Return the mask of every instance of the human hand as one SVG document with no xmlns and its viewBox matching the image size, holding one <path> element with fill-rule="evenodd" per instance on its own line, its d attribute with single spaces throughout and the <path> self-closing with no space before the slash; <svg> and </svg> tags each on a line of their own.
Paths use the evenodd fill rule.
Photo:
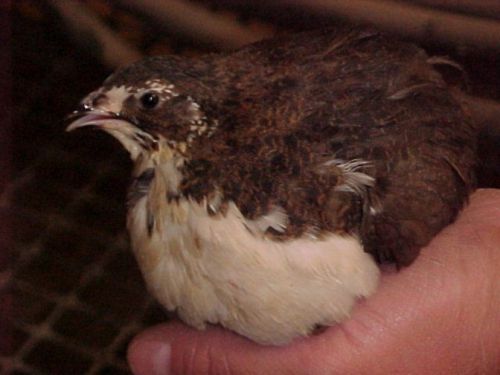
<svg viewBox="0 0 500 375">
<path fill-rule="evenodd" d="M 174 322 L 150 328 L 134 339 L 129 348 L 128 359 L 135 374 L 185 374 L 332 374 L 390 374 L 394 373 L 415 374 L 488 374 L 500 373 L 500 190 L 478 190 L 472 195 L 469 206 L 460 214 L 456 222 L 442 231 L 423 251 L 412 265 L 399 271 L 391 269 L 384 270 L 379 289 L 372 297 L 357 304 L 349 320 L 312 337 L 296 340 L 293 344 L 283 347 L 264 347 L 218 327 L 211 327 L 202 332 Z"/>
</svg>

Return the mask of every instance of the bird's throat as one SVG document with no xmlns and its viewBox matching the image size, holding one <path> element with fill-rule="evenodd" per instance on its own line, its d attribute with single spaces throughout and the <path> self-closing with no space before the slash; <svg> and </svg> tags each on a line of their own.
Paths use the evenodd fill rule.
<svg viewBox="0 0 500 375">
<path fill-rule="evenodd" d="M 177 199 L 181 197 L 180 185 L 183 178 L 182 169 L 187 159 L 185 145 L 174 144 L 161 138 L 157 143 L 157 148 L 150 150 L 144 150 L 135 160 L 133 174 L 133 181 L 129 191 L 129 199 L 128 204 L 129 208 L 137 201 L 137 197 L 148 196 L 148 209 L 151 215 L 157 216 L 155 211 L 159 210 L 160 201 L 173 199 Z"/>
</svg>

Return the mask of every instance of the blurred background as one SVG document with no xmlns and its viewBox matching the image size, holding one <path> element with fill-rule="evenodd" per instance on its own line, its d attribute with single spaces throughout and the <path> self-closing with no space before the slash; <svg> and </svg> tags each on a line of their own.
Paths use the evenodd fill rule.
<svg viewBox="0 0 500 375">
<path fill-rule="evenodd" d="M 129 374 L 125 356 L 127 344 L 134 335 L 146 327 L 170 318 L 149 296 L 129 248 L 125 225 L 125 196 L 131 164 L 126 153 L 112 138 L 101 133 L 83 130 L 72 134 L 65 133 L 63 120 L 83 96 L 98 86 L 117 67 L 134 61 L 145 55 L 176 54 L 191 56 L 213 51 L 229 50 L 274 34 L 349 22 L 369 24 L 420 44 L 432 55 L 445 56 L 461 65 L 464 69 L 445 67 L 443 73 L 452 85 L 458 85 L 476 98 L 482 112 L 490 117 L 481 140 L 482 167 L 479 174 L 482 186 L 500 187 L 500 117 L 495 116 L 496 106 L 500 101 L 500 1 L 455 0 L 380 1 L 370 0 L 336 1 L 258 1 L 118 0 L 54 1 L 20 0 L 0 6 L 3 18 L 1 49 L 2 61 L 7 63 L 0 75 L 4 93 L 10 93 L 10 98 L 2 96 L 3 109 L 1 139 L 3 176 L 8 172 L 8 179 L 0 179 L 0 245 L 0 374 Z"/>
</svg>

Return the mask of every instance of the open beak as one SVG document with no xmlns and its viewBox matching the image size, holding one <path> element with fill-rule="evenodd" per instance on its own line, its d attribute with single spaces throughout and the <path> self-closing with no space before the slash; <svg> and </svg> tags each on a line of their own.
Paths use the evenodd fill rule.
<svg viewBox="0 0 500 375">
<path fill-rule="evenodd" d="M 104 110 L 89 108 L 91 107 L 86 107 L 75 111 L 66 117 L 66 121 L 70 125 L 65 130 L 69 132 L 82 127 L 95 126 L 101 128 L 104 130 L 118 130 L 122 127 L 130 124 L 131 123 L 118 114 Z"/>
<path fill-rule="evenodd" d="M 133 122 L 116 113 L 100 109 L 92 108 L 84 105 L 82 108 L 75 111 L 68 116 L 66 120 L 69 124 L 66 129 L 67 132 L 84 127 L 95 127 L 108 133 L 118 140 L 130 154 L 131 158 L 134 160 L 143 152 L 149 150 L 156 150 L 158 147 L 158 138 L 142 130 Z"/>
</svg>

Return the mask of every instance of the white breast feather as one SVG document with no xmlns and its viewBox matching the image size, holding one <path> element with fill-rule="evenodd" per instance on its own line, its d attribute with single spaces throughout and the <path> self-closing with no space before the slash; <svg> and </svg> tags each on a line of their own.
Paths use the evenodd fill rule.
<svg viewBox="0 0 500 375">
<path fill-rule="evenodd" d="M 165 197 L 159 190 L 165 189 L 167 183 L 155 178 L 148 196 L 144 197 L 129 212 L 128 223 L 133 249 L 150 290 L 160 303 L 170 310 L 176 309 L 181 319 L 190 325 L 203 329 L 206 322 L 217 323 L 263 344 L 285 344 L 297 336 L 307 335 L 318 325 L 330 325 L 346 319 L 356 299 L 373 293 L 378 284 L 379 269 L 369 254 L 365 253 L 359 241 L 355 237 L 331 234 L 320 240 L 304 238 L 280 242 L 252 234 L 248 229 L 248 223 L 235 205 L 230 203 L 225 214 L 210 216 L 207 212 L 206 202 L 198 203 L 185 199 L 169 204 L 162 198 L 162 204 L 156 204 L 155 229 L 150 237 L 147 232 L 147 205 L 158 196 Z M 275 211 L 256 223 L 273 227 L 272 217 L 278 218 L 276 228 L 283 224 L 283 212 Z"/>
</svg>

